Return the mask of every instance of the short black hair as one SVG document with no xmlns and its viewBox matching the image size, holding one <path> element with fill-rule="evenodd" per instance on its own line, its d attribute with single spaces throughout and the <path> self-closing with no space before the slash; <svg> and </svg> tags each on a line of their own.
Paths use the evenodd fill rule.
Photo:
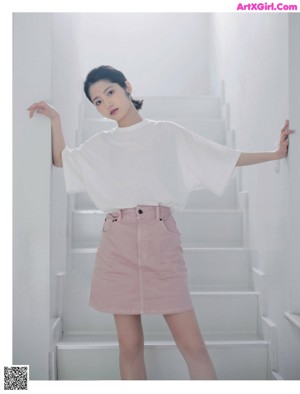
<svg viewBox="0 0 300 394">
<path fill-rule="evenodd" d="M 91 70 L 88 74 L 84 83 L 84 91 L 88 99 L 92 102 L 89 92 L 90 86 L 97 82 L 101 80 L 107 80 L 111 82 L 111 83 L 115 83 L 119 84 L 122 88 L 126 89 L 126 78 L 124 74 L 120 71 L 110 66 L 106 65 L 103 65 L 98 67 Z M 131 97 L 129 97 L 137 110 L 141 109 L 143 104 L 143 100 L 135 100 Z"/>
</svg>

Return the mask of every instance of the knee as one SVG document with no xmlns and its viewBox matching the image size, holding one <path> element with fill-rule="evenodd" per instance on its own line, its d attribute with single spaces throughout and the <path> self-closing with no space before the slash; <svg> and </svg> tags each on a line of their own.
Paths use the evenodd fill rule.
<svg viewBox="0 0 300 394">
<path fill-rule="evenodd" d="M 197 344 L 187 343 L 180 346 L 179 345 L 179 349 L 185 358 L 187 358 L 190 360 L 196 360 L 203 361 L 211 359 L 206 348 L 205 344 Z"/>
<path fill-rule="evenodd" d="M 119 338 L 119 344 L 120 356 L 128 360 L 133 360 L 140 356 L 142 353 L 143 355 L 144 343 L 143 337 L 142 335 L 138 335 L 136 336 L 135 336 Z"/>
</svg>

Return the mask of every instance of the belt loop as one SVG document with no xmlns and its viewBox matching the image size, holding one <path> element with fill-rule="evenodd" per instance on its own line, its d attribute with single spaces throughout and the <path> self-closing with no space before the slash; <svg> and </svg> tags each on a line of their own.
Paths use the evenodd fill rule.
<svg viewBox="0 0 300 394">
<path fill-rule="evenodd" d="M 156 208 L 156 219 L 158 222 L 160 218 L 159 215 L 159 205 L 157 205 Z"/>
<path fill-rule="evenodd" d="M 122 219 L 122 209 L 120 209 L 120 222 Z"/>
</svg>

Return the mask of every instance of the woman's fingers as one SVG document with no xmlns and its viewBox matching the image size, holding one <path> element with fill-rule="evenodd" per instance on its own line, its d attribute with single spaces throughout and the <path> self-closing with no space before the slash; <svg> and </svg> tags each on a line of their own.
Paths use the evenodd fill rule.
<svg viewBox="0 0 300 394">
<path fill-rule="evenodd" d="M 296 131 L 292 130 L 287 130 L 283 132 L 282 133 L 282 140 L 284 140 L 288 139 L 288 137 L 289 135 L 294 133 Z"/>
<path fill-rule="evenodd" d="M 289 120 L 286 120 L 283 127 L 284 130 L 287 130 L 289 126 Z"/>
<path fill-rule="evenodd" d="M 286 137 L 284 137 L 286 131 L 287 131 L 289 126 L 289 122 L 290 121 L 286 120 L 281 130 L 281 137 L 282 139 Z"/>
<path fill-rule="evenodd" d="M 282 141 L 283 141 L 287 140 L 289 135 L 295 132 L 294 130 L 290 130 L 289 127 L 289 120 L 286 120 L 282 129 L 281 130 L 281 137 Z"/>
<path fill-rule="evenodd" d="M 47 109 L 47 105 L 43 102 L 33 103 L 27 110 L 29 111 L 29 117 L 32 118 L 32 117 L 35 111 L 36 112 L 43 113 Z"/>
<path fill-rule="evenodd" d="M 33 105 L 31 106 L 27 109 L 29 112 L 29 116 L 31 119 L 36 109 L 36 107 L 37 106 Z"/>
<path fill-rule="evenodd" d="M 294 131 L 296 130 L 290 130 L 289 127 L 289 120 L 286 120 L 281 130 L 281 136 L 278 149 L 281 154 L 281 156 L 282 158 L 287 156 L 287 154 L 289 146 L 289 135 L 296 132 Z"/>
<path fill-rule="evenodd" d="M 38 104 L 36 103 L 33 104 L 27 109 L 29 112 L 30 119 L 32 117 L 37 108 Z"/>
</svg>

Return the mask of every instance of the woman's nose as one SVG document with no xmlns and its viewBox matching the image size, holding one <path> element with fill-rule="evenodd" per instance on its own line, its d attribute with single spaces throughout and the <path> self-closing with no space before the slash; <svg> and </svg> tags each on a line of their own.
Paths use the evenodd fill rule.
<svg viewBox="0 0 300 394">
<path fill-rule="evenodd" d="M 113 105 L 110 99 L 108 97 L 104 102 L 106 108 L 108 109 L 113 106 Z"/>
</svg>

